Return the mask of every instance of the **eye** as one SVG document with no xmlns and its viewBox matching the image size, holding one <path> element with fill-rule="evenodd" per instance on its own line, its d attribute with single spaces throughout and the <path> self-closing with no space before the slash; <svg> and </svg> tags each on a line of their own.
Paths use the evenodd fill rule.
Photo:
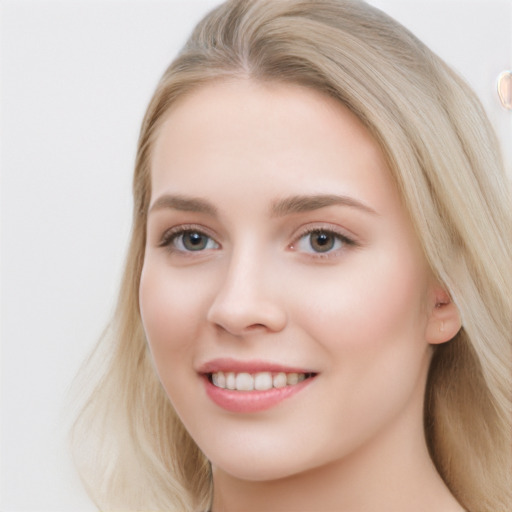
<svg viewBox="0 0 512 512">
<path fill-rule="evenodd" d="M 354 245 L 354 242 L 347 237 L 343 235 L 327 229 L 314 229 L 302 235 L 292 246 L 293 249 L 301 252 L 320 255 L 323 254 L 328 254 L 340 249 L 347 245 Z"/>
<path fill-rule="evenodd" d="M 172 250 L 180 252 L 199 252 L 207 250 L 217 249 L 221 246 L 210 236 L 196 229 L 190 229 L 178 228 L 171 230 L 165 234 L 160 244 L 163 247 L 167 246 Z"/>
</svg>

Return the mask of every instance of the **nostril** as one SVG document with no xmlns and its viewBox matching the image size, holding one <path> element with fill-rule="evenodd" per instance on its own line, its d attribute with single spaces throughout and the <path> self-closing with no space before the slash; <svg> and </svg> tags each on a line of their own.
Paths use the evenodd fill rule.
<svg viewBox="0 0 512 512">
<path fill-rule="evenodd" d="M 215 323 L 215 329 L 220 332 L 223 331 L 228 332 L 234 335 L 243 336 L 241 335 L 261 332 L 269 330 L 265 324 L 259 323 L 253 324 L 246 326 L 240 327 L 239 329 L 232 325 L 224 325 L 219 323 Z"/>
<path fill-rule="evenodd" d="M 261 324 L 260 323 L 256 324 L 250 325 L 246 327 L 246 330 L 251 331 L 264 329 L 266 328 L 264 324 Z"/>
</svg>

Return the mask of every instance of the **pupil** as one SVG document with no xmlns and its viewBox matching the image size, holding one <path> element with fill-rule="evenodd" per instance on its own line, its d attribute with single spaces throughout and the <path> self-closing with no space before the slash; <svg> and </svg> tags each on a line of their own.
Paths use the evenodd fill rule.
<svg viewBox="0 0 512 512">
<path fill-rule="evenodd" d="M 317 252 L 326 252 L 332 249 L 335 241 L 333 236 L 323 232 L 318 233 L 314 233 L 311 240 L 311 247 Z"/>
<path fill-rule="evenodd" d="M 205 248 L 207 244 L 207 237 L 199 233 L 195 232 L 189 232 L 184 235 L 183 239 L 183 243 L 186 249 L 191 250 L 201 250 Z"/>
</svg>

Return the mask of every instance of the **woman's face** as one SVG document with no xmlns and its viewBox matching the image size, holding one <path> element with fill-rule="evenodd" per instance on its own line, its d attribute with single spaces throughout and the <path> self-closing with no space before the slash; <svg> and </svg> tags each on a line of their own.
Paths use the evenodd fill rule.
<svg viewBox="0 0 512 512">
<path fill-rule="evenodd" d="M 431 352 L 425 334 L 435 301 L 432 281 L 418 242 L 378 145 L 358 119 L 340 103 L 308 88 L 281 84 L 264 84 L 242 79 L 207 85 L 186 96 L 171 109 L 155 143 L 151 171 L 152 187 L 147 243 L 140 287 L 140 303 L 143 321 L 155 367 L 164 388 L 187 430 L 215 467 L 237 477 L 252 480 L 274 479 L 356 456 L 387 439 L 401 439 L 408 432 L 421 432 L 423 392 Z"/>
</svg>

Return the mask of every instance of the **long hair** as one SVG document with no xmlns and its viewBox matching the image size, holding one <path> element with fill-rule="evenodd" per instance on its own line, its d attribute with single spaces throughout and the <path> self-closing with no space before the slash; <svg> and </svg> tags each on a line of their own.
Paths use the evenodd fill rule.
<svg viewBox="0 0 512 512">
<path fill-rule="evenodd" d="M 495 136 L 477 98 L 464 81 L 404 27 L 380 11 L 358 0 L 230 0 L 214 10 L 199 23 L 186 45 L 161 78 L 142 123 L 133 183 L 134 207 L 132 236 L 117 307 L 113 320 L 81 374 L 81 382 L 94 382 L 72 431 L 78 466 L 89 492 L 100 508 L 111 510 L 145 510 L 186 511 L 207 510 L 212 492 L 210 465 L 179 421 L 157 378 L 151 362 L 141 322 L 138 294 L 146 237 L 146 222 L 151 189 L 150 172 L 152 148 L 169 108 L 179 98 L 208 83 L 232 77 L 304 85 L 337 99 L 359 117 L 380 145 L 434 275 L 445 285 L 461 314 L 462 328 L 453 340 L 435 348 L 428 379 L 424 410 L 425 434 L 432 459 L 450 490 L 463 506 L 473 512 L 498 512 L 512 503 L 511 369 L 511 245 L 510 192 Z"/>
</svg>

